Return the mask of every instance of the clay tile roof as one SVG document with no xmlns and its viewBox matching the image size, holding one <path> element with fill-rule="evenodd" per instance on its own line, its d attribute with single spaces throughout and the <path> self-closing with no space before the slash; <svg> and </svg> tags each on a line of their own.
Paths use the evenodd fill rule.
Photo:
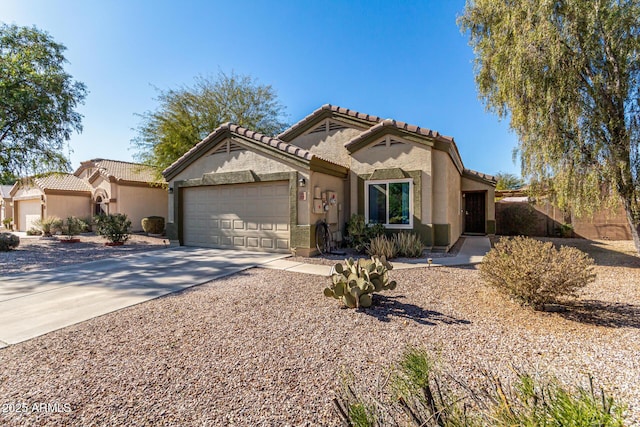
<svg viewBox="0 0 640 427">
<path fill-rule="evenodd" d="M 50 190 L 79 191 L 84 192 L 91 192 L 92 190 L 90 186 L 83 180 L 71 174 L 53 174 L 34 178 L 33 180 L 38 187 L 43 191 Z"/>
<path fill-rule="evenodd" d="M 281 139 L 286 139 L 289 135 L 296 134 L 301 131 L 316 120 L 317 118 L 329 113 L 329 114 L 333 113 L 354 118 L 364 122 L 368 122 L 372 125 L 378 123 L 382 120 L 380 117 L 362 113 L 352 110 L 329 104 L 325 104 L 311 113 L 278 135 L 277 137 Z"/>
<path fill-rule="evenodd" d="M 416 125 L 409 124 L 404 122 L 397 121 L 392 119 L 385 119 L 378 125 L 373 127 L 366 132 L 372 133 L 376 131 L 381 127 L 386 126 L 391 126 L 402 130 L 420 135 L 426 136 L 443 142 L 455 142 L 453 137 L 441 135 L 439 132 L 426 128 L 422 128 Z"/>
<path fill-rule="evenodd" d="M 495 176 L 490 175 L 479 172 L 474 170 L 464 168 L 464 174 L 468 175 L 468 176 L 477 178 L 494 184 L 498 182 Z"/>
<path fill-rule="evenodd" d="M 0 198 L 9 198 L 10 196 L 11 189 L 13 188 L 13 185 L 0 185 Z"/>
<path fill-rule="evenodd" d="M 309 161 L 315 156 L 311 152 L 291 144 L 289 144 L 277 138 L 267 136 L 232 123 L 227 122 L 221 125 L 201 141 L 183 155 L 162 172 L 165 177 L 180 167 L 181 164 L 193 156 L 198 152 L 206 147 L 211 140 L 221 133 L 227 131 L 232 133 L 252 140 L 274 148 L 278 150 L 295 156 L 301 159 Z"/>
<path fill-rule="evenodd" d="M 83 162 L 83 166 L 90 166 L 98 168 L 101 174 L 108 178 L 114 178 L 118 180 L 133 182 L 142 182 L 146 183 L 157 182 L 154 170 L 150 167 L 145 165 L 135 163 L 104 159 L 93 159 L 87 162 Z"/>
</svg>

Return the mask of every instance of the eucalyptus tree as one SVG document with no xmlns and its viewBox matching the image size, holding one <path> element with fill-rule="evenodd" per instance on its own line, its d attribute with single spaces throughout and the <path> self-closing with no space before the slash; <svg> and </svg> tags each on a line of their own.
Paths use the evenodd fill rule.
<svg viewBox="0 0 640 427">
<path fill-rule="evenodd" d="M 475 53 L 476 81 L 480 96 L 489 110 L 510 121 L 510 126 L 519 136 L 518 154 L 521 160 L 523 176 L 543 185 L 561 207 L 571 209 L 578 214 L 592 211 L 607 201 L 621 202 L 626 213 L 636 248 L 640 252 L 639 226 L 640 222 L 640 89 L 640 0 L 469 0 L 459 21 L 462 30 L 468 34 Z"/>
</svg>

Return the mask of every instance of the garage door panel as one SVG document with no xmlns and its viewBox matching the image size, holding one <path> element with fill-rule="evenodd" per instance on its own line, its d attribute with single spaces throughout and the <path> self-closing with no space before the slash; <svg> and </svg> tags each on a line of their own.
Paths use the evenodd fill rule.
<svg viewBox="0 0 640 427">
<path fill-rule="evenodd" d="M 183 193 L 183 232 L 185 245 L 222 247 L 231 247 L 241 249 L 287 251 L 290 246 L 289 205 L 289 182 L 241 184 L 184 188 Z"/>
<path fill-rule="evenodd" d="M 41 203 L 39 199 L 35 200 L 28 200 L 16 201 L 18 209 L 19 231 L 27 231 L 32 228 L 35 228 L 35 223 L 41 219 Z"/>
</svg>

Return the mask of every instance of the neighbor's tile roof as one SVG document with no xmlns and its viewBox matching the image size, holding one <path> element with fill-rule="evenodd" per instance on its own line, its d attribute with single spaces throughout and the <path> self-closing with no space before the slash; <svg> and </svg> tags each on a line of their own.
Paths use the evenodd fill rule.
<svg viewBox="0 0 640 427">
<path fill-rule="evenodd" d="M 113 178 L 117 180 L 136 182 L 142 182 L 146 183 L 157 182 L 155 171 L 151 167 L 144 165 L 135 163 L 104 159 L 93 159 L 86 162 L 82 162 L 82 167 L 97 167 L 101 174 L 107 178 Z"/>
<path fill-rule="evenodd" d="M 77 191 L 86 192 L 91 192 L 92 188 L 83 180 L 71 174 L 53 174 L 46 176 L 33 178 L 34 183 L 43 191 L 50 190 Z"/>
<path fill-rule="evenodd" d="M 306 127 L 314 123 L 318 117 L 322 117 L 327 114 L 335 114 L 350 117 L 365 123 L 368 123 L 372 125 L 378 123 L 383 120 L 381 117 L 365 114 L 352 110 L 329 104 L 325 104 L 290 127 L 278 135 L 278 139 L 286 139 L 291 135 L 305 130 Z"/>
</svg>

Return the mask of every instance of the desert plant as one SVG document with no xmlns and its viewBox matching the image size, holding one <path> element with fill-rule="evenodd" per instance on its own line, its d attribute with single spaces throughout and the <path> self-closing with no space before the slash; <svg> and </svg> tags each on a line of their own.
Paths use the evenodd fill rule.
<svg viewBox="0 0 640 427">
<path fill-rule="evenodd" d="M 382 290 L 392 290 L 396 288 L 396 281 L 389 281 L 389 275 L 388 271 L 394 267 L 383 257 L 379 258 L 375 256 L 368 260 L 362 258 L 355 261 L 351 258 L 345 261 L 345 266 L 339 263 L 335 265 L 334 272 L 331 277 L 332 285 L 324 289 L 324 295 L 328 297 L 332 297 L 342 301 L 344 305 L 350 308 L 370 307 L 372 304 L 372 296 L 373 292 L 379 292 Z"/>
<path fill-rule="evenodd" d="M 62 233 L 67 236 L 67 240 L 71 240 L 74 236 L 78 235 L 86 230 L 87 226 L 85 222 L 80 219 L 76 217 L 72 216 L 73 217 L 69 217 L 62 223 L 61 228 Z"/>
<path fill-rule="evenodd" d="M 42 231 L 40 229 L 33 227 L 26 231 L 26 234 L 29 236 L 37 236 L 42 235 Z"/>
<path fill-rule="evenodd" d="M 359 388 L 352 373 L 343 383 L 343 390 L 333 402 L 339 416 L 349 425 L 383 426 L 394 425 L 407 425 L 407 420 L 414 425 L 424 427 L 474 427 L 487 426 L 506 427 L 517 426 L 540 427 L 550 426 L 599 427 L 623 427 L 625 406 L 618 403 L 601 389 L 596 391 L 593 378 L 589 375 L 589 388 L 563 384 L 553 377 L 536 377 L 516 370 L 517 377 L 515 381 L 505 381 L 490 371 L 483 370 L 473 385 L 459 380 L 439 368 L 430 354 L 424 348 L 409 348 L 404 351 L 399 361 L 393 364 L 388 384 L 390 393 L 373 389 L 374 395 L 370 391 Z"/>
<path fill-rule="evenodd" d="M 388 259 L 395 258 L 398 254 L 398 248 L 394 239 L 388 237 L 384 235 L 373 237 L 370 241 L 366 246 L 366 253 L 370 256 L 384 257 Z"/>
<path fill-rule="evenodd" d="M 101 214 L 94 217 L 95 227 L 97 234 L 104 237 L 112 243 L 124 243 L 129 239 L 131 230 L 131 222 L 125 214 Z"/>
<path fill-rule="evenodd" d="M 50 216 L 40 220 L 36 221 L 34 225 L 39 228 L 44 236 L 50 237 L 62 228 L 63 221 L 59 218 L 54 216 Z"/>
<path fill-rule="evenodd" d="M 421 257 L 423 252 L 424 246 L 420 238 L 417 234 L 406 232 L 401 232 L 393 235 L 393 241 L 397 249 L 398 255 L 402 257 L 416 258 Z"/>
<path fill-rule="evenodd" d="M 2 232 L 0 235 L 0 251 L 6 252 L 16 248 L 19 246 L 20 240 L 18 236 L 11 233 L 6 232 Z"/>
<path fill-rule="evenodd" d="M 2 221 L 4 228 L 8 229 L 12 229 L 12 225 L 13 219 L 12 217 L 7 217 L 9 218 L 6 218 Z"/>
<path fill-rule="evenodd" d="M 572 224 L 564 223 L 566 224 L 561 224 L 560 227 L 559 232 L 560 230 L 560 236 L 564 238 L 568 238 L 573 237 L 574 228 Z"/>
<path fill-rule="evenodd" d="M 160 234 L 164 231 L 165 223 L 164 218 L 159 216 L 149 216 L 151 217 L 146 217 L 142 219 L 141 224 L 143 229 L 146 233 L 155 234 Z"/>
<path fill-rule="evenodd" d="M 549 242 L 542 242 L 534 239 L 523 237 L 501 238 L 485 257 L 480 266 L 481 277 L 490 285 L 518 300 L 523 305 L 529 305 L 537 309 L 543 309 L 545 304 L 553 302 L 559 297 L 574 296 L 576 291 L 595 280 L 595 274 L 593 268 L 594 261 L 585 253 L 575 248 L 563 246 L 558 250 Z"/>
<path fill-rule="evenodd" d="M 359 252 L 364 252 L 372 238 L 385 234 L 385 227 L 381 224 L 366 224 L 365 219 L 363 215 L 353 214 L 347 223 L 346 229 L 347 233 L 345 239 L 348 246 Z"/>
</svg>

